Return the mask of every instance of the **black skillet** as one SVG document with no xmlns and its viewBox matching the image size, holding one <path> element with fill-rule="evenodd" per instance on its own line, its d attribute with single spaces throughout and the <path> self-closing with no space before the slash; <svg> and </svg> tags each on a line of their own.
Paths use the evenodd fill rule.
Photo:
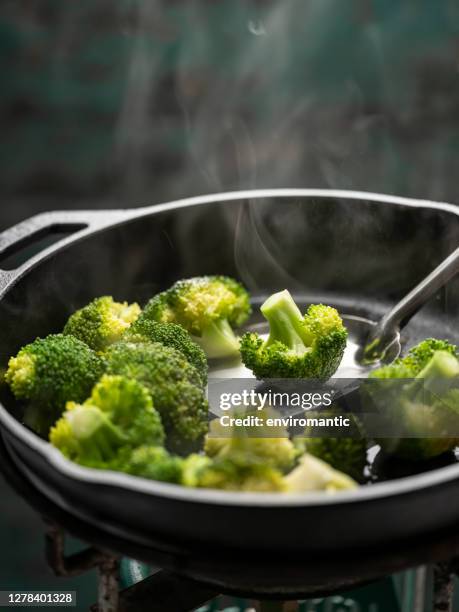
<svg viewBox="0 0 459 612">
<path fill-rule="evenodd" d="M 8 357 L 33 338 L 60 330 L 69 313 L 98 295 L 113 294 L 116 298 L 143 301 L 178 278 L 201 274 L 228 274 L 240 278 L 258 299 L 272 291 L 286 288 L 306 302 L 324 300 L 337 306 L 352 321 L 363 319 L 376 321 L 459 245 L 459 211 L 455 206 L 365 193 L 309 190 L 274 190 L 220 194 L 127 211 L 54 212 L 34 217 L 0 235 L 0 309 L 1 367 L 6 366 Z M 459 465 L 453 458 L 411 473 L 330 497 L 322 493 L 285 495 L 195 490 L 114 473 L 85 469 L 72 463 L 22 424 L 22 408 L 5 391 L 0 411 L 0 425 L 7 448 L 20 470 L 41 492 L 74 515 L 146 547 L 160 538 L 176 545 L 195 545 L 239 551 L 268 551 L 276 554 L 335 555 L 344 549 L 374 546 L 455 525 L 459 514 Z M 453 279 L 404 328 L 401 339 L 402 349 L 429 335 L 458 341 L 459 285 Z M 357 325 L 351 335 L 356 342 L 362 340 L 362 329 Z M 37 239 L 45 248 L 34 254 Z"/>
</svg>

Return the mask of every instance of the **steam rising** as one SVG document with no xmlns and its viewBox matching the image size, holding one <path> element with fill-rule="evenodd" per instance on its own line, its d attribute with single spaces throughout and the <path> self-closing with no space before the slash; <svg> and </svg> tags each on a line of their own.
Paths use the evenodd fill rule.
<svg viewBox="0 0 459 612">
<path fill-rule="evenodd" d="M 83 107 L 85 120 L 75 114 L 74 132 L 108 118 L 109 131 L 111 159 L 88 158 L 84 171 L 69 155 L 52 171 L 71 179 L 100 206 L 107 206 L 91 182 L 82 186 L 85 171 L 102 190 L 109 183 L 108 195 L 124 206 L 136 206 L 207 193 L 242 189 L 290 187 L 348 188 L 441 198 L 446 176 L 455 176 L 454 157 L 432 143 L 433 128 L 440 144 L 452 138 L 448 125 L 443 132 L 430 119 L 443 119 L 450 103 L 431 75 L 437 66 L 448 70 L 450 34 L 437 41 L 435 51 L 420 39 L 406 55 L 398 53 L 407 32 L 414 33 L 427 8 L 415 15 L 409 4 L 378 9 L 367 3 L 348 3 L 337 0 L 292 0 L 288 2 L 177 2 L 129 0 L 120 4 L 101 0 L 51 10 L 53 17 L 42 17 L 38 7 L 27 8 L 30 21 L 46 30 L 52 21 L 56 35 L 50 33 L 50 46 L 36 46 L 43 59 L 52 62 L 54 90 L 66 91 L 65 103 L 56 97 L 63 113 L 68 100 Z M 336 260 L 326 271 L 316 263 L 325 254 L 314 242 L 318 219 L 289 206 L 249 201 L 215 212 L 235 235 L 234 255 L 238 276 L 255 292 L 287 287 L 294 292 L 335 283 L 344 273 L 343 252 L 330 240 L 327 256 Z M 389 270 L 387 255 L 368 239 L 362 269 L 353 270 L 364 288 L 387 291 L 402 278 L 403 269 Z M 202 226 L 213 231 L 214 219 L 197 208 L 175 230 L 186 249 L 186 258 L 202 268 Z M 384 212 L 375 217 L 349 205 L 349 217 L 341 219 L 341 230 L 350 249 L 361 249 L 361 237 L 377 232 L 378 224 L 390 226 Z M 414 151 L 422 164 L 411 179 L 407 178 Z M 59 136 L 69 134 L 60 127 L 70 123 L 64 115 L 53 125 Z M 408 241 L 397 248 L 400 260 L 412 255 Z M 10 15 L 20 22 L 19 3 L 8 3 Z M 428 126 L 425 148 L 419 145 L 422 123 Z M 89 72 L 94 83 L 80 81 L 79 71 Z M 105 116 L 98 105 L 100 97 L 109 101 Z M 453 19 L 454 9 L 446 2 L 444 11 Z M 88 68 L 102 69 L 100 80 Z M 431 169 L 437 180 L 430 180 L 425 168 Z M 301 244 L 301 254 L 290 247 Z M 40 172 L 42 160 L 33 162 Z M 83 143 L 94 142 L 86 134 Z M 445 72 L 450 97 L 450 78 Z M 80 61 L 79 52 L 90 57 Z M 458 69 L 454 58 L 454 79 Z M 113 124 L 111 112 L 117 113 Z"/>
<path fill-rule="evenodd" d="M 151 181 L 149 158 L 153 149 L 160 150 L 174 163 L 173 137 L 181 149 L 176 158 L 175 184 L 169 186 L 168 199 L 209 192 L 262 187 L 311 187 L 354 188 L 355 167 L 365 159 L 372 136 L 380 130 L 382 115 L 376 106 L 373 110 L 368 95 L 369 87 L 381 90 L 381 46 L 376 29 L 369 23 L 360 24 L 358 42 L 350 41 L 345 32 L 355 27 L 358 17 L 350 6 L 330 0 L 295 1 L 288 3 L 217 3 L 190 2 L 174 12 L 161 0 L 135 3 L 128 35 L 132 39 L 125 94 L 116 130 L 116 159 L 122 171 L 126 191 L 147 191 Z M 353 52 L 366 54 L 360 75 L 352 58 Z M 347 64 L 341 57 L 350 57 Z"/>
<path fill-rule="evenodd" d="M 160 0 L 136 3 L 131 23 L 132 48 L 127 74 L 127 86 L 116 130 L 116 158 L 122 174 L 125 192 L 147 192 L 152 179 L 149 161 L 152 149 L 171 150 L 170 137 L 179 138 L 181 156 L 166 158 L 164 163 L 176 163 L 174 184 L 169 186 L 167 200 L 210 192 L 272 187 L 311 187 L 354 188 L 351 177 L 368 151 L 370 137 L 380 129 L 382 118 L 377 110 L 371 110 L 360 83 L 367 84 L 370 72 L 377 68 L 372 77 L 378 87 L 381 66 L 377 32 L 367 23 L 361 24 L 363 33 L 359 43 L 369 65 L 363 74 L 355 73 L 353 65 L 343 66 L 337 55 L 351 44 L 348 38 L 340 40 L 338 27 L 350 30 L 356 17 L 351 8 L 333 0 L 294 1 L 290 3 L 188 3 L 175 13 Z M 237 211 L 229 213 L 228 223 L 237 228 L 235 258 L 241 279 L 253 290 L 261 290 L 265 280 L 260 270 L 270 266 L 273 283 L 296 290 L 303 284 L 288 270 L 283 257 L 284 245 L 274 242 L 257 207 L 248 203 Z M 183 237 L 190 236 L 196 223 L 188 219 L 182 230 Z M 264 259 L 264 265 L 256 269 L 254 255 L 257 261 Z M 153 201 L 162 195 L 152 193 Z"/>
</svg>

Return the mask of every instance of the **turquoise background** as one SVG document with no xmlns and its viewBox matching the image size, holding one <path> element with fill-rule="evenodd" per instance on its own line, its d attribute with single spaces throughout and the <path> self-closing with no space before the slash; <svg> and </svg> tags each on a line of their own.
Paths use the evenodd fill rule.
<svg viewBox="0 0 459 612">
<path fill-rule="evenodd" d="M 209 1 L 80 0 L 76 2 L 41 0 L 30 2 L 3 0 L 0 10 L 1 135 L 0 162 L 1 227 L 37 211 L 52 208 L 135 206 L 209 192 L 254 187 L 322 187 L 358 189 L 453 201 L 458 200 L 457 173 L 459 166 L 459 4 L 454 0 L 361 0 Z"/>
</svg>

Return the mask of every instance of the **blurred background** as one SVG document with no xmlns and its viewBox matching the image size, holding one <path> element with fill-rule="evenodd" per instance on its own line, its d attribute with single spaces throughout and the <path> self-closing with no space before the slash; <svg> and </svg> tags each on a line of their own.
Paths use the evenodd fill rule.
<svg viewBox="0 0 459 612">
<path fill-rule="evenodd" d="M 364 190 L 459 203 L 459 3 L 455 0 L 353 0 L 216 1 L 177 0 L 81 0 L 2 0 L 0 6 L 0 231 L 36 213 L 53 209 L 134 207 L 207 193 L 250 188 L 311 187 Z M 43 561 L 41 520 L 0 481 L 1 512 L 0 537 L 5 553 L 0 560 L 1 588 L 78 588 L 83 610 L 95 597 L 95 577 L 61 582 L 52 578 Z"/>
<path fill-rule="evenodd" d="M 0 194 L 0 230 L 38 211 L 60 208 L 132 207 L 205 193 L 248 188 L 291 187 L 350 188 L 455 202 L 459 199 L 456 177 L 459 169 L 459 4 L 454 0 L 398 0 L 302 0 L 268 1 L 94 0 L 2 0 L 0 9 L 1 133 Z"/>
</svg>

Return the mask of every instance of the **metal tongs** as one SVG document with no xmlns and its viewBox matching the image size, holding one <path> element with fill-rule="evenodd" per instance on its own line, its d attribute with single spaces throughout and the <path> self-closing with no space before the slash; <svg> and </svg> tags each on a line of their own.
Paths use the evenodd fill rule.
<svg viewBox="0 0 459 612">
<path fill-rule="evenodd" d="M 438 266 L 402 299 L 374 325 L 366 339 L 365 343 L 356 358 L 363 364 L 369 365 L 382 360 L 389 349 L 398 344 L 398 352 L 400 352 L 400 331 L 416 313 L 435 293 L 449 282 L 459 271 L 459 247 Z"/>
</svg>

